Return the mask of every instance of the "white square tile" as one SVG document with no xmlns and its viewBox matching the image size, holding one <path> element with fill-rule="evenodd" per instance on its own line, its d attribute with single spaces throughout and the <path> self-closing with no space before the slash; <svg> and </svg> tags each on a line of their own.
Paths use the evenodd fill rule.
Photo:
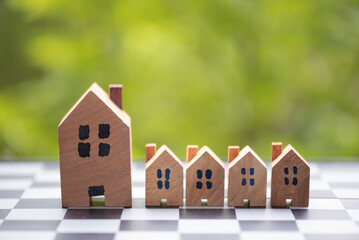
<svg viewBox="0 0 359 240">
<path fill-rule="evenodd" d="M 62 220 L 66 212 L 66 209 L 12 209 L 5 219 L 8 220 Z"/>
<path fill-rule="evenodd" d="M 175 232 L 159 231 L 143 231 L 133 232 L 125 231 L 123 232 L 118 232 L 115 238 L 117 240 L 137 240 L 141 239 L 152 240 L 178 240 L 181 238 L 180 237 L 179 233 Z"/>
<path fill-rule="evenodd" d="M 262 232 L 242 232 L 240 235 L 240 239 L 243 240 L 256 240 L 260 239 L 270 240 L 305 240 L 305 238 L 301 233 L 293 232 L 287 231 L 289 232 L 270 232 L 264 231 Z"/>
<path fill-rule="evenodd" d="M 325 181 L 321 179 L 313 178 L 310 181 L 310 190 L 330 190 L 331 188 L 328 182 Z"/>
<path fill-rule="evenodd" d="M 323 199 L 315 198 L 311 198 L 313 199 L 309 199 L 309 204 L 308 208 L 311 209 L 345 209 L 343 205 L 339 199 L 329 199 L 327 198 Z M 294 208 L 296 207 L 291 207 Z"/>
<path fill-rule="evenodd" d="M 14 208 L 17 203 L 20 200 L 18 199 L 0 199 L 0 209 L 10 209 Z"/>
<path fill-rule="evenodd" d="M 134 169 L 133 172 L 134 173 L 136 174 L 132 174 L 132 181 L 135 182 L 145 182 L 145 169 L 142 170 Z"/>
<path fill-rule="evenodd" d="M 310 162 L 309 164 L 310 166 L 310 172 L 311 176 L 318 176 L 320 173 L 320 169 L 318 165 L 319 164 L 313 163 Z"/>
<path fill-rule="evenodd" d="M 124 209 L 122 213 L 121 220 L 178 220 L 179 218 L 179 209 Z"/>
<path fill-rule="evenodd" d="M 333 189 L 333 192 L 337 198 L 351 198 L 356 199 L 354 198 L 359 198 L 359 189 L 353 189 L 347 188 L 349 189 L 343 188 L 344 189 L 337 188 L 339 189 Z"/>
<path fill-rule="evenodd" d="M 291 210 L 289 209 L 236 209 L 236 215 L 238 220 L 247 221 L 252 221 L 258 220 L 263 221 L 267 220 L 276 221 L 291 221 L 295 220 L 294 215 L 293 215 Z"/>
<path fill-rule="evenodd" d="M 56 234 L 55 232 L 41 231 L 0 231 L 0 239 L 13 240 L 13 239 L 16 240 L 20 239 L 23 240 L 52 240 L 55 238 Z"/>
<path fill-rule="evenodd" d="M 26 199 L 60 199 L 61 197 L 61 188 L 57 187 L 52 187 L 54 188 L 30 188 L 26 190 L 25 191 L 21 197 L 21 198 Z"/>
<path fill-rule="evenodd" d="M 140 198 L 144 199 L 145 197 L 145 188 L 144 186 L 142 187 L 132 187 L 132 192 L 133 198 L 138 198 L 136 199 Z"/>
<path fill-rule="evenodd" d="M 355 182 L 359 183 L 359 175 L 357 172 L 353 172 L 335 171 L 326 171 L 328 172 L 323 172 L 321 175 L 323 179 L 330 183 L 333 182 L 339 182 L 343 183 L 348 182 Z"/>
<path fill-rule="evenodd" d="M 40 172 L 36 174 L 35 179 L 36 182 L 60 182 L 60 171 L 58 170 L 49 170 L 41 172 Z"/>
<path fill-rule="evenodd" d="M 359 221 L 359 211 L 358 209 L 354 209 L 352 210 L 347 210 L 348 213 L 354 221 Z"/>
<path fill-rule="evenodd" d="M 41 163 L 0 163 L 0 176 L 8 176 L 29 175 L 33 175 L 39 172 L 43 169 L 43 164 Z"/>
<path fill-rule="evenodd" d="M 297 220 L 296 222 L 299 229 L 301 231 L 304 233 L 317 233 L 326 234 L 335 233 L 339 234 L 344 233 L 359 233 L 359 229 L 356 223 L 352 221 L 344 220 L 346 221 L 342 221 L 320 220 Z"/>
<path fill-rule="evenodd" d="M 63 220 L 60 224 L 57 230 L 58 232 L 63 233 L 116 233 L 119 229 L 120 224 L 120 220 L 109 220 L 105 219 L 97 220 L 87 219 L 85 220 Z"/>
<path fill-rule="evenodd" d="M 4 179 L 0 179 L 0 190 L 23 190 L 27 188 L 32 184 L 33 180 L 31 179 L 7 179 L 2 178 Z"/>
<path fill-rule="evenodd" d="M 214 220 L 181 220 L 180 219 L 178 228 L 180 233 L 201 233 L 205 234 L 216 233 L 227 233 L 225 234 L 234 233 L 239 233 L 240 228 L 237 220 L 222 220 L 216 219 Z"/>
</svg>

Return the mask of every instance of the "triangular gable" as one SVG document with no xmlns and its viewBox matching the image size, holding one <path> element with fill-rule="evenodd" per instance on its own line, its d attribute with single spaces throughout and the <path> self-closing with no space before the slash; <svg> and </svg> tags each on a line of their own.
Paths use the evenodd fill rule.
<svg viewBox="0 0 359 240">
<path fill-rule="evenodd" d="M 165 145 L 162 145 L 156 152 L 154 156 L 146 163 L 146 168 L 147 168 L 153 163 L 163 154 L 166 152 L 175 160 L 183 167 L 183 164 L 181 160 Z"/>
<path fill-rule="evenodd" d="M 281 153 L 272 163 L 272 168 L 276 166 L 286 155 L 292 151 L 306 164 L 308 168 L 310 167 L 306 160 L 296 151 L 292 145 L 288 144 Z"/>
<path fill-rule="evenodd" d="M 266 164 L 264 162 L 248 145 L 246 147 L 242 149 L 237 157 L 231 162 L 230 163 L 228 167 L 230 168 L 231 167 L 238 163 L 241 159 L 249 153 L 253 155 L 259 163 L 263 165 L 264 168 L 267 168 Z"/>
<path fill-rule="evenodd" d="M 117 106 L 110 98 L 106 92 L 96 83 L 93 83 L 90 87 L 71 108 L 62 119 L 59 125 L 59 128 L 63 123 L 71 114 L 78 106 L 89 94 L 90 92 L 96 95 L 100 101 L 101 101 L 114 113 L 128 126 L 130 126 L 130 118 L 128 114 Z"/>
<path fill-rule="evenodd" d="M 206 153 L 207 153 L 220 165 L 224 168 L 225 168 L 225 166 L 222 160 L 221 161 L 211 149 L 206 146 L 203 146 L 198 152 L 195 157 L 191 160 L 187 166 L 187 169 L 191 167 L 194 163 Z"/>
</svg>

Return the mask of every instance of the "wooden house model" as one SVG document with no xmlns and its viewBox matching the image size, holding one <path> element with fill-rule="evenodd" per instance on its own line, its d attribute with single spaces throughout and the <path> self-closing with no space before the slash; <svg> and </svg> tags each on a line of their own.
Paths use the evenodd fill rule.
<svg viewBox="0 0 359 240">
<path fill-rule="evenodd" d="M 64 117 L 58 126 L 59 148 L 61 183 L 62 207 L 86 207 L 90 206 L 91 196 L 104 195 L 105 199 L 105 206 L 118 207 L 131 207 L 132 203 L 131 184 L 131 121 L 126 112 L 122 110 L 122 85 L 110 85 L 110 93 L 109 97 L 95 82 L 82 96 Z"/>
<path fill-rule="evenodd" d="M 156 151 L 156 144 L 147 144 L 146 147 L 146 207 L 161 207 L 161 200 L 165 200 L 167 206 L 172 207 L 183 206 L 183 170 L 184 172 L 183 164 L 167 146 L 163 145 Z"/>
<path fill-rule="evenodd" d="M 225 166 L 223 162 L 206 146 L 202 147 L 197 153 L 198 146 L 188 146 L 187 151 L 186 183 L 186 206 L 200 206 L 204 205 L 211 206 L 224 206 L 224 188 Z"/>
<path fill-rule="evenodd" d="M 260 157 L 247 145 L 243 150 L 239 152 L 239 147 L 229 147 L 228 152 L 228 206 L 235 207 L 245 207 L 245 200 L 248 200 L 248 207 L 266 207 L 267 174 L 267 169 L 266 165 Z"/>
<path fill-rule="evenodd" d="M 300 207 L 307 207 L 309 203 L 309 193 L 310 171 L 310 167 L 304 158 L 289 144 L 282 152 L 282 143 L 272 143 L 272 165 L 271 188 L 271 207 L 286 207 L 287 200 L 292 200 L 291 206 Z"/>
</svg>

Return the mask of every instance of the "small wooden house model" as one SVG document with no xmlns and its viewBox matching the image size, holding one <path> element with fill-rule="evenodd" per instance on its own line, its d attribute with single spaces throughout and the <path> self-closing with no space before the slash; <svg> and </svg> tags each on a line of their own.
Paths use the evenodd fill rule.
<svg viewBox="0 0 359 240">
<path fill-rule="evenodd" d="M 211 206 L 224 206 L 224 188 L 225 166 L 223 162 L 206 146 L 202 147 L 197 153 L 198 146 L 188 146 L 187 151 L 186 183 L 186 206 L 200 206 L 204 205 Z"/>
<path fill-rule="evenodd" d="M 309 193 L 310 171 L 310 167 L 301 155 L 290 145 L 289 145 L 281 152 L 282 144 L 280 143 L 272 143 L 272 166 L 271 189 L 271 207 L 286 207 L 287 200 L 292 200 L 291 206 L 300 207 L 307 207 L 309 203 Z"/>
<path fill-rule="evenodd" d="M 260 157 L 247 145 L 243 150 L 239 152 L 239 147 L 229 147 L 228 152 L 228 206 L 237 207 L 245 207 L 245 200 L 248 200 L 248 207 L 266 207 L 267 174 L 267 169 L 266 165 Z"/>
<path fill-rule="evenodd" d="M 90 206 L 92 196 L 105 195 L 105 206 L 118 207 L 118 206 L 127 207 L 132 206 L 131 181 L 131 121 L 126 112 L 122 110 L 122 85 L 110 85 L 110 96 L 108 96 L 95 82 L 82 96 L 64 117 L 58 126 L 59 148 L 61 183 L 62 207 L 86 207 Z"/>
<path fill-rule="evenodd" d="M 146 207 L 161 207 L 161 200 L 166 200 L 166 205 L 171 207 L 182 206 L 183 204 L 183 164 L 169 148 L 163 144 L 156 153 L 156 144 L 147 144 L 146 147 Z"/>
</svg>

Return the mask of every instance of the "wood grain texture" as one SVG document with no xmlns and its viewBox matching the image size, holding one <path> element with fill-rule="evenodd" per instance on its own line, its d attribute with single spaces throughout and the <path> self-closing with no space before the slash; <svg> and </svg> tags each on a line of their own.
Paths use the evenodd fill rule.
<svg viewBox="0 0 359 240">
<path fill-rule="evenodd" d="M 186 159 L 186 163 L 189 163 L 196 155 L 198 151 L 198 146 L 196 145 L 188 145 L 187 148 Z"/>
<path fill-rule="evenodd" d="M 286 207 L 286 199 L 292 199 L 292 206 L 299 207 L 307 207 L 309 203 L 309 193 L 310 171 L 310 167 L 301 155 L 289 144 L 283 151 L 272 163 L 271 193 L 271 207 Z"/>
<path fill-rule="evenodd" d="M 282 143 L 280 142 L 272 142 L 272 158 L 271 160 L 273 161 L 281 154 L 282 150 Z"/>
<path fill-rule="evenodd" d="M 145 159 L 146 163 L 155 155 L 156 151 L 156 144 L 152 143 L 150 144 L 146 144 L 145 149 L 145 153 L 146 157 Z"/>
<path fill-rule="evenodd" d="M 131 150 L 131 121 L 129 116 L 112 102 L 106 93 L 95 83 L 83 94 L 83 95 L 65 116 L 58 127 L 61 182 L 62 207 L 86 207 L 90 206 L 89 186 L 104 186 L 105 206 L 118 207 L 132 207 L 131 176 L 131 165 L 132 161 Z M 80 156 L 79 144 L 90 144 L 89 156 Z M 100 136 L 100 124 L 108 124 L 109 128 L 109 136 Z M 100 144 L 109 144 L 110 146 L 108 154 L 100 156 Z M 87 136 L 80 137 L 80 133 L 79 126 L 88 126 L 89 131 Z"/>
<path fill-rule="evenodd" d="M 228 166 L 228 206 L 235 207 L 244 207 L 244 201 L 245 199 L 249 200 L 249 207 L 265 207 L 266 205 L 267 174 L 267 168 L 265 164 L 261 158 L 247 145 L 232 162 Z"/>
<path fill-rule="evenodd" d="M 240 150 L 239 146 L 229 146 L 228 149 L 228 163 L 232 162 L 239 154 L 239 150 Z"/>
<path fill-rule="evenodd" d="M 122 90 L 123 86 L 122 85 L 118 85 L 112 84 L 113 85 L 109 85 L 109 96 L 112 101 L 121 109 L 122 109 Z"/>
<path fill-rule="evenodd" d="M 161 199 L 167 199 L 167 206 L 173 207 L 178 206 L 183 206 L 183 170 L 184 172 L 183 164 L 176 156 L 167 146 L 163 145 L 156 153 L 146 164 L 146 207 L 160 207 L 161 203 Z"/>
<path fill-rule="evenodd" d="M 187 165 L 186 172 L 186 206 L 201 206 L 201 199 L 207 199 L 208 206 L 224 206 L 224 186 L 225 166 L 223 162 L 205 145 Z M 201 176 L 198 176 L 199 172 Z"/>
</svg>

